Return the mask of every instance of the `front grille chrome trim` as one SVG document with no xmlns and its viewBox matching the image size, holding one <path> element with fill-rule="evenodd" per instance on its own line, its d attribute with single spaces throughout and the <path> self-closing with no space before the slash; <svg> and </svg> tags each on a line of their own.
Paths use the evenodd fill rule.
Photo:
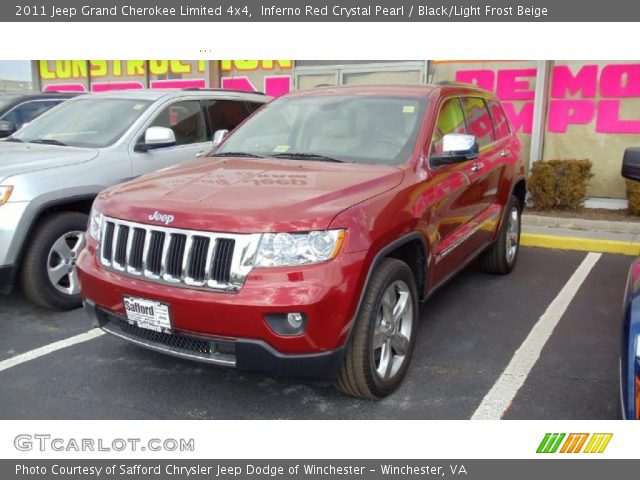
<svg viewBox="0 0 640 480">
<path fill-rule="evenodd" d="M 253 266 L 261 235 L 257 234 L 236 234 L 190 230 L 132 222 L 105 216 L 100 233 L 100 245 L 98 249 L 98 259 L 102 266 L 110 270 L 133 277 L 172 286 L 232 293 L 237 293 L 242 287 Z M 194 237 L 209 239 L 205 260 L 204 278 L 200 280 L 189 276 L 189 269 L 194 253 Z M 221 244 L 220 240 L 232 240 L 232 243 L 226 242 L 227 248 L 232 248 L 230 266 L 222 278 L 229 281 L 222 282 L 212 277 L 213 264 L 216 256 L 216 248 Z M 130 265 L 132 257 L 132 248 L 138 248 L 143 243 L 135 241 L 136 229 L 144 231 L 144 239 L 141 270 Z M 117 256 L 121 241 L 126 242 L 124 264 L 118 262 Z M 176 266 L 177 259 L 171 256 L 172 250 L 175 255 L 182 254 L 181 262 Z M 157 257 L 160 252 L 160 266 L 159 273 L 152 270 L 157 267 Z M 171 275 L 170 261 L 174 271 L 180 269 L 179 275 Z M 106 245 L 111 245 L 111 252 L 105 252 Z M 156 259 L 151 261 L 150 255 L 156 255 Z M 112 232 L 111 240 L 106 237 Z M 159 252 L 160 242 L 163 251 Z M 172 242 L 178 242 L 172 248 Z M 154 235 L 156 240 L 152 243 Z"/>
</svg>

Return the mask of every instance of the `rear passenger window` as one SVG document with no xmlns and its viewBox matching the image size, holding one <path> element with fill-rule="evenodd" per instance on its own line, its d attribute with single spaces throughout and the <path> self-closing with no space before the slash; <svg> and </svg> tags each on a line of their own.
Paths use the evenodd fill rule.
<svg viewBox="0 0 640 480">
<path fill-rule="evenodd" d="M 250 113 L 252 113 L 260 108 L 264 105 L 264 103 L 250 102 L 246 102 L 246 104 L 249 109 Z"/>
<path fill-rule="evenodd" d="M 204 121 L 201 108 L 199 101 L 188 100 L 174 103 L 163 110 L 156 118 L 150 126 L 159 126 L 169 128 L 173 130 L 176 138 L 176 144 L 179 145 L 198 143 L 206 141 L 206 137 Z"/>
<path fill-rule="evenodd" d="M 488 103 L 491 116 L 493 123 L 495 135 L 497 140 L 507 137 L 510 133 L 510 129 L 509 124 L 502 107 L 498 102 L 492 100 L 488 102 Z"/>
<path fill-rule="evenodd" d="M 465 123 L 463 112 L 458 98 L 453 98 L 446 101 L 441 108 L 438 118 L 435 130 L 433 135 L 431 153 L 437 155 L 442 154 L 442 140 L 444 135 L 454 133 L 459 134 L 463 134 L 467 133 Z"/>
<path fill-rule="evenodd" d="M 477 138 L 478 144 L 480 148 L 494 141 L 494 134 L 490 115 L 482 98 L 468 97 L 463 97 L 462 102 L 468 130 L 469 134 L 473 135 Z"/>
<path fill-rule="evenodd" d="M 225 129 L 231 131 L 249 115 L 249 112 L 243 101 L 225 100 L 208 100 L 204 102 L 204 109 L 209 121 L 209 125 L 210 129 L 209 136 L 213 135 L 218 130 Z"/>
</svg>

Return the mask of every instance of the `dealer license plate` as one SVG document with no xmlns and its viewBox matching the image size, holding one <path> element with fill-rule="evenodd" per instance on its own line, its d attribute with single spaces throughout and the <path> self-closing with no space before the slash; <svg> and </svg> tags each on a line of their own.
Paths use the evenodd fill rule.
<svg viewBox="0 0 640 480">
<path fill-rule="evenodd" d="M 172 325 L 169 305 L 161 302 L 134 297 L 124 296 L 124 303 L 126 315 L 129 322 L 136 325 L 141 328 L 152 330 L 158 332 L 171 333 Z"/>
</svg>

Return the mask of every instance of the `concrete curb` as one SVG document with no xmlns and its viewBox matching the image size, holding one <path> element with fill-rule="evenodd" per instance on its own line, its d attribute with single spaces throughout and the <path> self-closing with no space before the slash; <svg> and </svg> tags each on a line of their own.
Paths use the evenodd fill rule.
<svg viewBox="0 0 640 480">
<path fill-rule="evenodd" d="M 555 249 L 587 251 L 620 254 L 635 256 L 640 256 L 640 242 L 590 238 L 586 238 L 540 234 L 535 233 L 523 232 L 521 235 L 521 246 L 536 247 Z"/>
<path fill-rule="evenodd" d="M 523 226 L 527 226 L 557 228 L 564 228 L 597 232 L 604 232 L 640 234 L 640 222 L 628 222 L 572 218 L 550 217 L 528 213 L 524 213 L 522 218 Z"/>
</svg>

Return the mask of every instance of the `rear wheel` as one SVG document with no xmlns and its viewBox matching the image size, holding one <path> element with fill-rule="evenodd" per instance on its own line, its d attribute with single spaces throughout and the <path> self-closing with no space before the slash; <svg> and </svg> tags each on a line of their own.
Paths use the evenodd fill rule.
<svg viewBox="0 0 640 480">
<path fill-rule="evenodd" d="M 504 219 L 496 243 L 480 257 L 480 263 L 483 270 L 489 273 L 500 274 L 506 274 L 512 271 L 516 263 L 519 250 L 521 227 L 521 209 L 517 197 L 512 195 L 506 210 Z"/>
<path fill-rule="evenodd" d="M 417 295 L 414 277 L 408 265 L 397 259 L 389 258 L 384 260 L 374 273 L 367 289 L 363 303 L 357 316 L 353 339 L 348 349 L 335 386 L 342 392 L 352 396 L 366 398 L 381 398 L 391 393 L 399 386 L 407 371 L 414 347 L 418 313 Z"/>
<path fill-rule="evenodd" d="M 25 255 L 21 270 L 21 286 L 26 296 L 35 303 L 48 308 L 58 310 L 67 310 L 81 306 L 80 289 L 76 268 L 76 262 L 85 242 L 84 233 L 87 223 L 87 215 L 76 212 L 61 212 L 47 217 L 38 224 Z"/>
</svg>

